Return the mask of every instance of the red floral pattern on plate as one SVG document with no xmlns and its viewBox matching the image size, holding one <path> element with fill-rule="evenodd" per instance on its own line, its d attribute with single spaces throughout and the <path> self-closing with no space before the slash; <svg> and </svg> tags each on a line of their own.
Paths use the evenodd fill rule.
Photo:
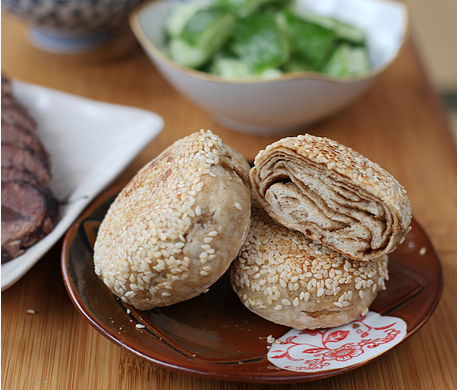
<svg viewBox="0 0 457 390">
<path fill-rule="evenodd" d="M 286 370 L 306 372 L 315 372 L 343 368 L 369 360 L 383 353 L 398 344 L 406 335 L 406 324 L 402 319 L 395 317 L 382 316 L 374 312 L 370 312 L 349 324 L 334 328 L 301 331 L 293 329 L 273 343 L 268 353 L 268 360 L 276 366 Z"/>
</svg>

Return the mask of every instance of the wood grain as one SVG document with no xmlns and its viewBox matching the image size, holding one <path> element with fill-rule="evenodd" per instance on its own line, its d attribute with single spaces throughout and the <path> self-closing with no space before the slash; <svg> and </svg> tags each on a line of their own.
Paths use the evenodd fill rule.
<svg viewBox="0 0 457 390">
<path fill-rule="evenodd" d="M 335 139 L 355 149 L 387 169 L 407 188 L 415 217 L 429 235 L 442 262 L 445 284 L 441 301 L 435 313 L 419 332 L 393 350 L 360 369 L 335 377 L 311 383 L 282 386 L 268 386 L 269 389 L 414 389 L 456 389 L 457 339 L 454 332 L 457 327 L 456 296 L 457 292 L 457 154 L 442 105 L 429 82 L 413 43 L 409 43 L 397 62 L 364 96 L 347 109 L 313 127 L 301 130 Z M 2 294 L 2 389 L 133 389 L 164 390 L 173 389 L 250 390 L 265 389 L 264 385 L 200 379 L 159 368 L 121 349 L 96 332 L 76 310 L 67 295 L 60 272 L 61 241 L 24 277 Z M 161 77 L 135 42 L 128 30 L 120 32 L 116 42 L 103 50 L 82 55 L 65 56 L 41 52 L 27 43 L 27 26 L 6 15 L 2 15 L 2 71 L 11 77 L 89 98 L 139 107 L 158 112 L 165 120 L 165 128 L 161 135 L 142 152 L 120 176 L 117 183 L 124 183 L 143 165 L 174 141 L 201 128 L 210 128 L 249 159 L 253 159 L 257 152 L 278 138 L 249 136 L 230 131 L 215 123 L 209 115 L 181 96 Z M 27 309 L 33 309 L 36 314 L 27 314 Z"/>
</svg>

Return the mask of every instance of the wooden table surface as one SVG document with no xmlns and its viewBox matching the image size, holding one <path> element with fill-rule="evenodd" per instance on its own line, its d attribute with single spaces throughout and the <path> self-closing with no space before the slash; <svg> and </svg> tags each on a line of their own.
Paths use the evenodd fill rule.
<svg viewBox="0 0 457 390">
<path fill-rule="evenodd" d="M 314 382 L 273 386 L 202 379 L 162 369 L 139 358 L 117 346 L 94 330 L 72 305 L 62 281 L 60 266 L 61 240 L 17 283 L 2 293 L 2 388 L 6 390 L 65 389 L 242 389 L 251 390 L 263 388 L 292 389 L 455 389 L 457 381 L 457 298 L 457 153 L 443 108 L 429 81 L 413 44 L 409 42 L 400 58 L 368 93 L 343 112 L 305 131 L 337 140 L 377 162 L 395 176 L 407 189 L 415 218 L 428 234 L 442 263 L 445 284 L 441 300 L 430 320 L 414 335 L 391 351 L 365 366 L 342 375 Z M 118 183 L 123 183 L 148 161 L 174 141 L 201 128 L 210 128 L 225 141 L 251 160 L 258 151 L 277 139 L 244 135 L 221 127 L 207 114 L 177 93 L 159 74 L 129 34 L 120 34 L 112 45 L 96 52 L 76 55 L 59 55 L 42 52 L 28 44 L 26 26 L 3 14 L 2 19 L 2 70 L 10 77 L 94 99 L 144 108 L 160 114 L 165 120 L 164 130 L 127 168 L 118 179 Z M 27 314 L 28 309 L 35 309 L 36 315 Z"/>
</svg>

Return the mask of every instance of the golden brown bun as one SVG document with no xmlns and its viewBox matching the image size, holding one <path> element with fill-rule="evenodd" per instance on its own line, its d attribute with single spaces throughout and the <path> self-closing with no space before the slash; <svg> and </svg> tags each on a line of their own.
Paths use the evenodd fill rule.
<svg viewBox="0 0 457 390">
<path fill-rule="evenodd" d="M 385 281 L 388 277 L 387 264 L 387 255 L 373 261 L 356 261 L 310 240 L 297 231 L 290 230 L 274 221 L 260 207 L 253 205 L 251 216 L 251 228 L 236 260 L 232 263 L 230 271 L 232 287 L 246 307 L 258 315 L 270 321 L 297 329 L 313 329 L 339 326 L 351 322 L 367 312 L 369 306 L 375 298 L 378 291 L 385 288 Z"/>
<path fill-rule="evenodd" d="M 95 270 L 112 292 L 128 303 L 141 310 L 174 304 L 195 297 L 208 289 L 230 266 L 245 238 L 250 226 L 250 203 L 249 164 L 240 154 L 222 142 L 220 138 L 209 131 L 201 131 L 179 140 L 140 170 L 114 201 L 101 224 L 94 249 Z"/>
<path fill-rule="evenodd" d="M 411 218 L 411 207 L 404 188 L 387 172 L 378 165 L 365 158 L 353 150 L 329 139 L 306 135 L 285 138 L 268 146 L 265 150 L 258 153 L 250 173 L 254 196 L 272 218 L 288 228 L 300 231 L 309 238 L 357 260 L 373 260 L 391 252 L 401 243 L 409 229 Z"/>
</svg>

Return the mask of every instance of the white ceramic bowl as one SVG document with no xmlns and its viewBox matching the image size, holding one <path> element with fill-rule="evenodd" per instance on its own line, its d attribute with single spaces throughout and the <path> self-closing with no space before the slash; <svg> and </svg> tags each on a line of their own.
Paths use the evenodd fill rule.
<svg viewBox="0 0 457 390">
<path fill-rule="evenodd" d="M 352 102 L 364 92 L 394 61 L 403 47 L 409 31 L 409 12 L 404 4 L 389 0 L 298 0 L 300 7 L 313 13 L 329 16 L 362 28 L 366 31 L 372 71 L 364 76 L 342 79 L 338 79 L 315 73 L 299 72 L 284 74 L 277 78 L 266 80 L 230 80 L 181 66 L 173 61 L 163 53 L 166 41 L 164 23 L 175 4 L 187 0 L 156 0 L 137 7 L 130 16 L 130 25 L 135 35 L 149 57 L 162 74 L 178 91 L 211 113 L 218 122 L 231 129 L 243 132 L 262 135 L 278 135 L 287 133 L 320 120 L 340 110 Z"/>
</svg>

